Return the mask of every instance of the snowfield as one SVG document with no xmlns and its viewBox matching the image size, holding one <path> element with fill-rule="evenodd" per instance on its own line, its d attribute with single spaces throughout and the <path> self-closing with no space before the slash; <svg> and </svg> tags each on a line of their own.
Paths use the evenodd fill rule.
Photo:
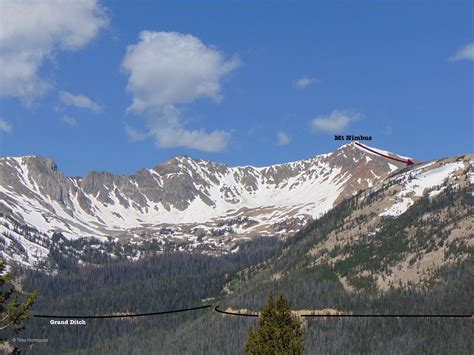
<svg viewBox="0 0 474 355">
<path fill-rule="evenodd" d="M 404 177 L 406 182 L 404 183 L 401 191 L 395 196 L 401 201 L 392 205 L 383 212 L 378 215 L 383 216 L 398 216 L 404 213 L 410 207 L 415 203 L 413 197 L 421 197 L 426 189 L 435 189 L 429 193 L 429 197 L 434 197 L 442 191 L 443 187 L 438 187 L 441 185 L 448 179 L 452 178 L 457 170 L 466 168 L 464 162 L 456 162 L 448 163 L 440 167 L 429 170 L 425 170 L 435 163 L 431 161 L 431 163 L 423 165 L 406 173 Z"/>
</svg>

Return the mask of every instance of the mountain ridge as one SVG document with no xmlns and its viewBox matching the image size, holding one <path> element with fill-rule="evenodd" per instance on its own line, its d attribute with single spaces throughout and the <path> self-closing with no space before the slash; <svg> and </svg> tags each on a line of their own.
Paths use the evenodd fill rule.
<svg viewBox="0 0 474 355">
<path fill-rule="evenodd" d="M 252 168 L 258 170 L 262 170 L 274 167 L 313 160 L 313 159 L 330 155 L 336 151 L 324 153 L 313 155 L 309 157 L 291 161 L 260 166 L 248 164 L 238 165 L 232 165 L 207 159 L 199 158 L 184 154 L 179 154 L 153 166 L 146 168 L 141 168 L 132 173 L 121 173 L 115 174 L 106 170 L 90 170 L 81 176 L 75 175 L 65 175 L 65 177 L 72 178 L 77 178 L 81 179 L 91 173 L 105 173 L 117 176 L 131 176 L 136 174 L 142 170 L 154 169 L 163 165 L 176 161 L 181 161 L 185 160 L 197 162 L 211 163 L 217 165 L 221 165 L 230 168 Z M 0 161 L 7 159 L 21 159 L 25 158 L 36 159 L 46 161 L 51 161 L 57 170 L 58 166 L 54 158 L 48 156 L 38 155 L 21 155 L 19 156 L 6 156 L 0 157 Z M 407 159 L 413 159 L 412 157 L 408 157 L 398 154 L 369 146 L 365 143 L 362 144 L 372 149 L 388 153 L 392 156 Z M 335 150 L 337 151 L 352 147 L 359 148 L 354 141 L 341 145 L 341 146 Z M 368 151 L 362 150 L 368 154 L 372 154 Z"/>
<path fill-rule="evenodd" d="M 277 188 L 289 180 L 303 174 L 313 174 L 310 178 L 334 166 L 339 167 L 349 162 L 344 153 L 352 146 L 348 145 L 334 153 L 319 155 L 309 159 L 266 167 L 257 168 L 250 166 L 234 167 L 199 159 L 176 157 L 150 169 L 142 169 L 131 175 L 114 175 L 108 172 L 91 172 L 79 179 L 70 178 L 61 173 L 53 160 L 35 157 L 17 158 L 3 158 L 0 162 L 3 168 L 0 184 L 4 187 L 13 185 L 13 189 L 18 188 L 20 193 L 38 192 L 49 197 L 61 205 L 71 206 L 71 194 L 78 194 L 77 199 L 82 210 L 92 215 L 90 196 L 97 197 L 101 203 L 114 204 L 113 197 L 126 207 L 131 203 L 125 197 L 135 203 L 138 209 L 146 207 L 148 200 L 156 203 L 160 202 L 165 210 L 170 210 L 170 205 L 180 211 L 185 210 L 198 195 L 206 205 L 214 207 L 218 199 L 215 195 L 211 202 L 209 190 L 212 186 L 220 184 L 222 196 L 217 196 L 229 203 L 227 207 L 233 208 L 237 201 L 242 201 L 242 193 L 252 193 L 257 189 L 259 184 L 273 185 Z M 395 165 L 390 165 L 382 160 L 378 165 L 383 165 L 382 172 L 395 169 Z M 332 155 L 335 161 L 329 166 L 325 165 L 327 158 Z M 219 180 L 224 178 L 230 181 L 219 184 Z M 13 165 L 16 171 L 7 168 Z M 161 189 L 159 197 L 155 192 Z M 110 195 L 113 188 L 115 196 Z M 237 186 L 241 191 L 235 191 Z M 344 156 L 342 160 L 339 152 Z M 356 167 L 351 165 L 347 169 Z M 184 176 L 177 177 L 184 172 Z M 365 179 L 372 179 L 370 175 Z"/>
<path fill-rule="evenodd" d="M 10 243 L 5 235 L 12 232 L 13 224 L 23 225 L 37 230 L 45 241 L 58 233 L 72 241 L 79 238 L 91 238 L 105 241 L 111 239 L 118 243 L 133 245 L 154 242 L 158 251 L 172 244 L 176 250 L 197 250 L 212 254 L 235 250 L 240 242 L 262 236 L 291 237 L 311 220 L 318 218 L 342 201 L 362 190 L 373 188 L 398 171 L 405 171 L 404 165 L 364 151 L 351 142 L 334 151 L 305 160 L 258 168 L 249 166 L 229 167 L 224 164 L 186 157 L 176 157 L 150 169 L 142 169 L 132 175 L 116 175 L 106 172 L 92 172 L 81 178 L 67 177 L 59 171 L 53 160 L 34 157 L 0 159 L 0 224 L 5 244 Z M 24 235 L 20 232 L 15 239 L 28 250 Z"/>
</svg>

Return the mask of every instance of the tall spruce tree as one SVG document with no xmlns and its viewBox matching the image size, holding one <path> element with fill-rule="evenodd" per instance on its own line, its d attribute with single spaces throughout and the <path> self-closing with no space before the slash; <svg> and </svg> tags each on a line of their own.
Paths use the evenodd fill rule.
<svg viewBox="0 0 474 355">
<path fill-rule="evenodd" d="M 12 275 L 8 273 L 5 273 L 5 262 L 0 259 L 0 351 L 5 351 L 9 353 L 19 353 L 18 349 L 8 343 L 8 336 L 15 335 L 24 328 L 22 322 L 29 318 L 29 313 L 30 309 L 33 304 L 36 297 L 36 292 L 26 295 L 19 291 L 12 282 Z"/>
<path fill-rule="evenodd" d="M 250 328 L 246 348 L 246 353 L 251 354 L 302 354 L 303 350 L 302 341 L 303 333 L 301 324 L 297 317 L 292 314 L 287 301 L 281 293 L 275 303 L 273 299 L 272 293 L 270 292 L 268 300 L 261 313 L 259 323 L 255 329 Z"/>
</svg>

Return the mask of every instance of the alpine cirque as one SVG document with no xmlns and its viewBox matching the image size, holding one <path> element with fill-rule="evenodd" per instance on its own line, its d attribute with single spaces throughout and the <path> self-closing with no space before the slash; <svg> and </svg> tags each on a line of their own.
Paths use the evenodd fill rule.
<svg viewBox="0 0 474 355">
<path fill-rule="evenodd" d="M 343 146 L 334 152 L 320 155 L 305 160 L 259 168 L 250 166 L 232 167 L 208 161 L 179 156 L 151 169 L 143 169 L 131 176 L 115 176 L 106 172 L 92 172 L 81 178 L 63 176 L 52 160 L 33 156 L 0 159 L 0 207 L 1 255 L 8 260 L 32 267 L 46 259 L 51 248 L 58 243 L 71 243 L 71 252 L 80 254 L 83 243 L 93 244 L 95 249 L 105 255 L 117 253 L 116 248 L 110 251 L 110 243 L 129 246 L 129 257 L 138 258 L 152 247 L 157 253 L 165 249 L 197 251 L 208 254 L 221 254 L 237 250 L 241 242 L 260 236 L 275 236 L 290 238 L 311 220 L 317 219 L 344 199 L 356 194 L 360 190 L 375 189 L 394 175 L 409 174 L 410 182 L 400 186 L 401 190 L 386 203 L 380 215 L 399 215 L 426 191 L 440 185 L 447 179 L 454 183 L 470 168 L 469 159 L 434 161 L 405 168 L 405 164 L 382 157 L 377 152 L 399 160 L 407 158 L 373 148 L 365 149 L 353 142 Z"/>
</svg>

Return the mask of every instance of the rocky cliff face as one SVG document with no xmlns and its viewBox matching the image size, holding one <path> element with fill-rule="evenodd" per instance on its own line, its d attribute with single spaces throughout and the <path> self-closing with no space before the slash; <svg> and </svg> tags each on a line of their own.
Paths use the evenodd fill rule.
<svg viewBox="0 0 474 355">
<path fill-rule="evenodd" d="M 160 239 L 194 245 L 206 243 L 215 247 L 233 244 L 235 240 L 250 238 L 263 235 L 274 235 L 289 236 L 297 232 L 308 220 L 317 218 L 330 209 L 344 198 L 377 184 L 403 165 L 378 156 L 351 143 L 343 146 L 334 152 L 317 156 L 306 160 L 260 168 L 248 166 L 242 167 L 232 167 L 208 161 L 179 156 L 151 169 L 143 169 L 132 175 L 116 176 L 106 172 L 92 172 L 81 178 L 66 177 L 58 169 L 52 160 L 34 156 L 0 159 L 0 213 L 5 217 L 20 224 L 32 227 L 47 236 L 59 231 L 67 238 L 95 237 L 99 238 L 110 237 L 137 243 L 142 239 Z"/>
</svg>

